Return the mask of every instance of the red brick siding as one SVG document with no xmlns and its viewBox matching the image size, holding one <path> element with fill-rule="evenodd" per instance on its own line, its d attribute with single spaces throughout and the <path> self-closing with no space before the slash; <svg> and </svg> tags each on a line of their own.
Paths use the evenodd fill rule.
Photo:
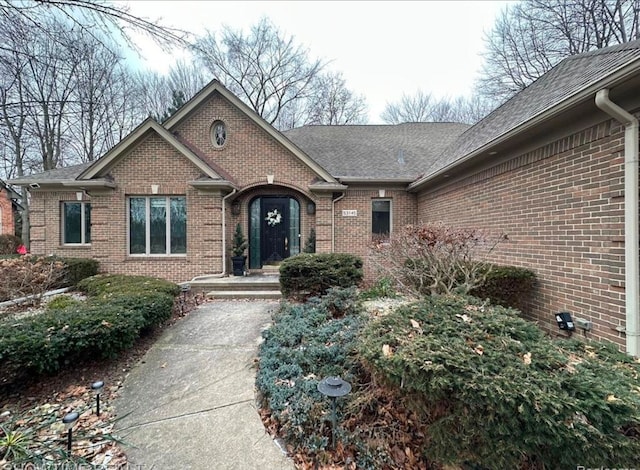
<svg viewBox="0 0 640 470">
<path fill-rule="evenodd" d="M 551 332 L 558 332 L 553 314 L 559 311 L 570 311 L 573 316 L 592 320 L 596 326 L 590 336 L 610 340 L 624 345 L 624 337 L 614 329 L 624 325 L 624 257 L 623 130 L 616 124 L 606 122 L 516 157 L 506 162 L 434 190 L 423 190 L 418 197 L 418 217 L 422 222 L 439 221 L 462 227 L 475 227 L 508 234 L 509 240 L 500 244 L 493 258 L 495 262 L 531 268 L 538 274 L 539 287 L 530 309 L 530 316 Z"/>
</svg>

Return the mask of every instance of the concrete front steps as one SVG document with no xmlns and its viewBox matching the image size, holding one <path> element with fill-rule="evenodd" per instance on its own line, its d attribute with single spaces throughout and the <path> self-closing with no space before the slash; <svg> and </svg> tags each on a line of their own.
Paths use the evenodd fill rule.
<svg viewBox="0 0 640 470">
<path fill-rule="evenodd" d="M 192 291 L 204 292 L 207 297 L 213 299 L 280 299 L 281 295 L 278 274 L 274 273 L 251 273 L 247 276 L 230 276 L 226 277 L 202 276 L 196 278 L 188 283 L 191 287 Z"/>
</svg>

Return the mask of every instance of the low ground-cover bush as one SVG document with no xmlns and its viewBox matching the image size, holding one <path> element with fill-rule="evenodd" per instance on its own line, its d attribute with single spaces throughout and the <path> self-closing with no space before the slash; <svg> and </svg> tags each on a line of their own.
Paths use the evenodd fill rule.
<svg viewBox="0 0 640 470">
<path fill-rule="evenodd" d="M 17 318 L 9 317 L 0 321 L 0 377 L 6 382 L 28 373 L 51 373 L 80 358 L 102 358 L 113 357 L 119 352 L 132 346 L 143 330 L 158 325 L 171 316 L 174 294 L 177 295 L 179 288 L 174 284 L 149 278 L 101 275 L 86 279 L 82 283 L 89 297 L 85 303 L 72 302 L 67 305 L 57 305 L 38 315 Z"/>
<path fill-rule="evenodd" d="M 356 286 L 361 282 L 363 277 L 362 260 L 358 257 L 350 254 L 330 253 L 323 253 L 317 254 L 303 253 L 283 261 L 280 267 L 280 283 L 282 294 L 288 298 L 298 298 L 302 299 L 325 294 L 330 287 L 340 287 L 345 288 Z"/>
<path fill-rule="evenodd" d="M 311 454 L 322 452 L 329 444 L 330 431 L 326 422 L 329 403 L 317 390 L 318 382 L 325 377 L 337 375 L 350 382 L 355 382 L 357 363 L 352 357 L 356 339 L 364 318 L 350 310 L 336 315 L 336 295 L 344 297 L 338 288 L 321 299 L 312 299 L 306 304 L 285 304 L 274 318 L 274 325 L 263 333 L 264 340 L 259 353 L 259 366 L 256 382 L 280 434 L 294 447 L 304 448 Z M 355 299 L 356 294 L 353 288 L 349 294 Z M 340 408 L 345 403 L 341 399 Z M 344 303 L 344 298 L 337 303 Z"/>
<path fill-rule="evenodd" d="M 637 383 L 640 373 L 640 364 L 599 343 L 555 342 L 545 336 L 538 327 L 519 318 L 509 309 L 484 305 L 476 298 L 436 296 L 398 310 L 369 324 L 365 329 L 358 350 L 374 375 L 400 392 L 407 407 L 418 411 L 428 431 L 423 452 L 443 463 L 470 464 L 492 469 L 517 468 L 575 468 L 577 464 L 593 468 L 606 467 L 633 467 L 640 463 L 640 392 Z"/>
</svg>

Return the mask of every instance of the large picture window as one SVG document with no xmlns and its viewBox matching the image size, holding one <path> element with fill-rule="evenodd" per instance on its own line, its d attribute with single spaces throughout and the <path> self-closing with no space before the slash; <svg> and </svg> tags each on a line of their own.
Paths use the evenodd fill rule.
<svg viewBox="0 0 640 470">
<path fill-rule="evenodd" d="M 64 244 L 91 244 L 91 204 L 87 202 L 64 202 L 62 209 L 62 239 Z"/>
<path fill-rule="evenodd" d="M 186 200 L 185 196 L 157 197 L 129 197 L 129 253 L 133 255 L 174 255 L 186 254 Z"/>
<path fill-rule="evenodd" d="M 389 236 L 391 229 L 391 200 L 372 200 L 372 234 L 375 236 L 384 238 Z"/>
</svg>

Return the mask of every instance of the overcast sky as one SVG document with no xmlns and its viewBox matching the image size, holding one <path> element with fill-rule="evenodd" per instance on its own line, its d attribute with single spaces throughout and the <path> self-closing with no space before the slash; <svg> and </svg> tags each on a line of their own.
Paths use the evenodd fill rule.
<svg viewBox="0 0 640 470">
<path fill-rule="evenodd" d="M 308 48 L 311 56 L 331 61 L 329 67 L 344 74 L 349 88 L 367 98 L 370 123 L 381 123 L 379 116 L 386 103 L 399 100 L 403 93 L 412 94 L 419 89 L 439 97 L 469 95 L 482 62 L 483 35 L 490 30 L 498 13 L 507 5 L 506 1 L 239 1 L 136 1 L 128 2 L 132 13 L 161 21 L 164 25 L 173 26 L 198 34 L 207 30 L 219 30 L 222 25 L 247 30 L 263 16 L 269 17 L 278 28 Z M 147 67 L 164 72 L 176 58 L 161 51 L 145 38 L 138 38 Z"/>
</svg>

